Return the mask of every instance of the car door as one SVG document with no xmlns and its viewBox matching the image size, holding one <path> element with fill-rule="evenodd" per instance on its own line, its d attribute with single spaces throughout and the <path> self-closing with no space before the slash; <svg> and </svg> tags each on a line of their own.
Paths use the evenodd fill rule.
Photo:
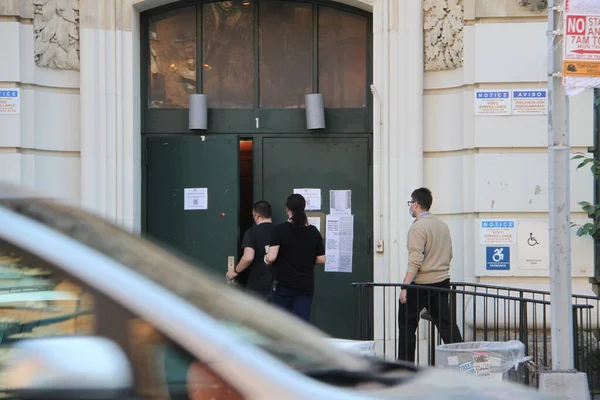
<svg viewBox="0 0 600 400">
<path fill-rule="evenodd" d="M 0 239 L 0 359 L 5 360 L 14 344 L 22 340 L 60 336 L 95 335 L 98 331 L 97 321 L 99 300 L 97 294 L 89 287 L 57 269 L 50 264 L 15 246 L 11 246 Z M 0 379 L 0 393 L 7 389 L 9 383 Z"/>
<path fill-rule="evenodd" d="M 243 400 L 243 396 L 209 367 L 207 363 L 200 361 L 151 324 L 120 305 L 112 299 L 100 293 L 92 287 L 77 280 L 60 268 L 39 258 L 34 254 L 0 240 L 0 358 L 4 358 L 19 340 L 62 336 L 103 336 L 117 343 L 127 354 L 136 377 L 135 388 L 136 399 L 183 399 L 204 399 Z M 0 393 L 7 389 L 7 383 L 0 380 Z"/>
<path fill-rule="evenodd" d="M 335 384 L 327 385 L 322 382 L 359 369 L 355 379 L 363 380 L 360 370 L 368 371 L 372 364 L 327 345 L 319 333 L 287 313 L 210 278 L 195 267 L 156 246 L 101 219 L 64 204 L 27 199 L 19 201 L 0 201 L 0 241 L 9 252 L 11 246 L 21 251 L 15 258 L 36 260 L 63 279 L 70 278 L 94 295 L 96 317 L 89 334 L 102 335 L 116 343 L 122 348 L 134 367 L 135 389 L 139 398 L 167 399 L 170 395 L 191 398 L 190 388 L 202 399 L 217 395 L 224 398 L 284 398 L 290 400 L 312 398 L 355 400 L 364 398 L 359 392 L 353 393 L 341 389 Z M 74 363 L 82 361 L 76 354 Z M 83 301 L 75 301 L 77 308 Z"/>
</svg>

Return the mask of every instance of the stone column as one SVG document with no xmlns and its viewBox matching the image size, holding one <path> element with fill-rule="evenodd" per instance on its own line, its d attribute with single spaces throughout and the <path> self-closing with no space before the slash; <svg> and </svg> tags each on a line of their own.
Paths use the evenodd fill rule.
<svg viewBox="0 0 600 400">
<path fill-rule="evenodd" d="M 412 191 L 423 184 L 423 14 L 421 1 L 385 0 L 373 0 L 374 56 L 374 86 L 379 96 L 375 95 L 374 106 L 374 149 L 375 153 L 374 180 L 374 239 L 376 245 L 378 240 L 384 240 L 384 252 L 374 254 L 374 282 L 397 282 L 403 279 L 407 265 L 406 234 L 412 220 L 408 213 L 407 201 Z M 393 340 L 394 327 L 396 322 L 393 313 L 386 315 L 387 337 L 383 338 L 381 323 L 383 307 L 382 298 L 375 296 L 375 339 Z M 387 310 L 394 310 L 397 299 L 388 297 Z"/>
<path fill-rule="evenodd" d="M 139 35 L 131 0 L 80 0 L 81 30 L 81 164 L 82 206 L 95 212 L 131 230 L 139 231 L 141 223 L 140 212 L 141 173 L 140 140 Z"/>
</svg>

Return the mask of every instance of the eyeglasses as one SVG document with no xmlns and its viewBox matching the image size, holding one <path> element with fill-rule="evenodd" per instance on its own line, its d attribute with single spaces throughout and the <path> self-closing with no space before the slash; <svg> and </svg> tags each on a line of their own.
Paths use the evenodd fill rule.
<svg viewBox="0 0 600 400">
<path fill-rule="evenodd" d="M 409 201 L 407 201 L 407 205 L 410 206 L 411 204 L 417 202 L 413 200 Z"/>
</svg>

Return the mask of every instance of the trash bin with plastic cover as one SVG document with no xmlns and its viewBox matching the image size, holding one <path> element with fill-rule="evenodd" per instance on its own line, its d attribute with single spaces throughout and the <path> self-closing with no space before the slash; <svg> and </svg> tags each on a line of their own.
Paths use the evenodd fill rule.
<svg viewBox="0 0 600 400">
<path fill-rule="evenodd" d="M 517 375 L 514 373 L 524 364 L 533 358 L 525 356 L 525 347 L 523 343 L 517 340 L 512 340 L 507 342 L 470 342 L 447 344 L 437 346 L 435 351 L 436 367 L 443 368 L 455 369 L 465 373 L 477 376 L 493 378 L 512 381 L 517 380 Z M 512 370 L 513 374 L 509 374 Z"/>
</svg>

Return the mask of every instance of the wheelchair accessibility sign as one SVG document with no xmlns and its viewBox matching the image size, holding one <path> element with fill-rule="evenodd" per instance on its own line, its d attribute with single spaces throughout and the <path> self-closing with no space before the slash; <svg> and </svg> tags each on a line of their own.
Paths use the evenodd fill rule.
<svg viewBox="0 0 600 400">
<path fill-rule="evenodd" d="M 501 271 L 506 271 L 510 270 L 510 247 L 486 247 L 486 270 Z"/>
</svg>

